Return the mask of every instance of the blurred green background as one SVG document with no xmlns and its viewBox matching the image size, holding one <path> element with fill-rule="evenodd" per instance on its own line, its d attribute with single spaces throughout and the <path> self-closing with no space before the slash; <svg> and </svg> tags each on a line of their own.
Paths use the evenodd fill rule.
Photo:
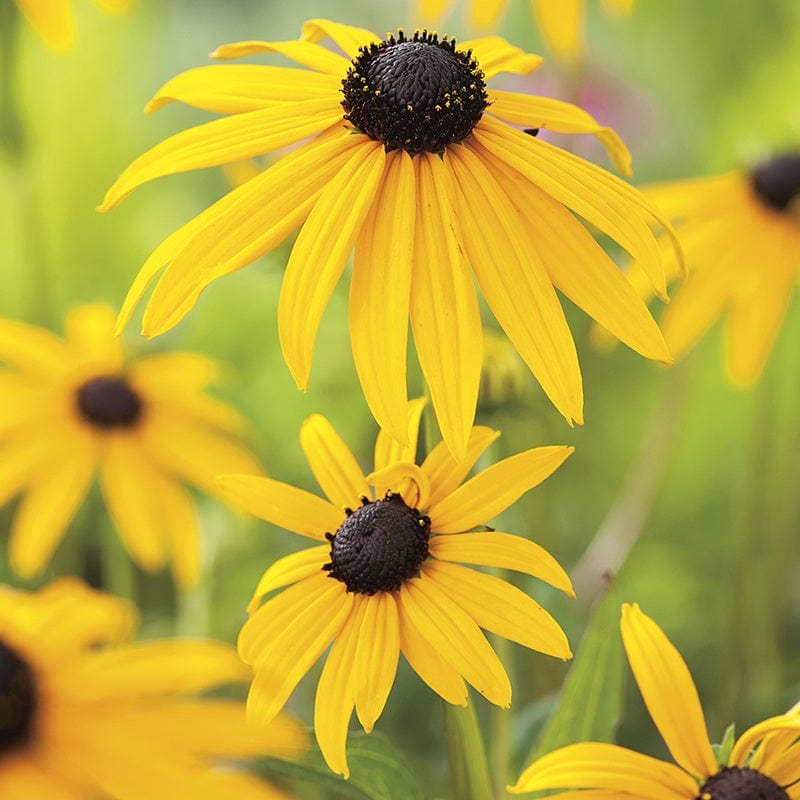
<svg viewBox="0 0 800 800">
<path fill-rule="evenodd" d="M 536 539 L 572 572 L 614 508 L 612 540 L 642 531 L 616 581 L 619 598 L 636 601 L 661 624 L 688 660 L 702 696 L 713 741 L 735 717 L 739 728 L 786 709 L 800 697 L 800 503 L 800 310 L 793 307 L 760 384 L 748 393 L 731 389 L 723 379 L 721 334 L 717 329 L 672 371 L 647 362 L 621 347 L 608 354 L 593 349 L 588 319 L 564 301 L 578 344 L 586 391 L 585 427 L 569 429 L 527 373 L 507 403 L 484 397 L 477 419 L 504 431 L 491 456 L 496 459 L 539 444 L 575 444 L 576 452 L 556 474 L 505 514 L 503 528 Z M 226 177 L 217 169 L 166 178 L 142 188 L 109 215 L 93 211 L 105 190 L 131 159 L 167 136 L 210 117 L 174 104 L 147 119 L 141 109 L 160 84 L 184 69 L 209 63 L 206 55 L 219 44 L 251 38 L 295 39 L 304 20 L 322 15 L 382 32 L 412 23 L 408 5 L 372 0 L 261 0 L 137 0 L 125 17 L 109 17 L 87 0 L 74 0 L 78 43 L 66 54 L 53 54 L 21 23 L 15 53 L 5 52 L 4 77 L 19 98 L 24 139 L 17 157 L 0 151 L 0 314 L 60 328 L 70 305 L 102 299 L 118 307 L 141 263 L 165 236 L 227 191 Z M 639 2 L 629 20 L 611 20 L 588 2 L 586 63 L 580 74 L 568 75 L 551 58 L 533 76 L 504 80 L 509 88 L 574 100 L 619 131 L 634 153 L 635 182 L 711 174 L 746 164 L 777 149 L 797 148 L 800 133 L 800 5 L 790 0 L 731 2 Z M 251 443 L 272 477 L 316 490 L 298 444 L 299 425 L 312 411 L 326 414 L 369 470 L 375 426 L 360 394 L 346 338 L 347 279 L 334 294 L 318 338 L 310 393 L 298 393 L 278 349 L 275 307 L 289 244 L 210 288 L 186 320 L 166 336 L 149 343 L 135 335 L 140 313 L 125 335 L 131 351 L 197 350 L 230 363 L 230 378 L 219 392 L 252 419 Z M 228 511 L 212 500 L 199 500 L 209 536 L 206 579 L 199 590 L 176 600 L 170 577 L 131 573 L 110 589 L 125 590 L 142 606 L 145 635 L 204 634 L 234 641 L 259 574 L 277 557 L 305 545 L 298 537 Z M 378 728 L 407 755 L 434 795 L 445 793 L 440 704 L 408 668 L 403 668 Z M 516 778 L 569 667 L 511 645 L 515 699 L 511 717 L 512 765 L 508 778 Z M 97 550 L 117 543 L 91 499 L 70 530 L 47 576 L 70 569 L 102 582 Z M 575 603 L 515 577 L 560 620 L 577 648 L 597 589 L 603 585 L 598 564 L 583 564 Z M 667 755 L 630 680 L 619 741 L 658 756 Z M 527 1 L 511 0 L 501 31 L 512 43 L 542 53 Z M 309 724 L 315 679 L 304 680 L 290 706 Z M 552 139 L 609 167 L 602 153 L 582 136 Z M 439 30 L 465 38 L 464 15 L 457 9 Z M 6 537 L 13 507 L 0 510 L 0 529 Z M 0 578 L 20 585 L 8 569 L 2 547 Z M 11 19 L 11 0 L 0 0 L 3 26 Z M 411 397 L 423 391 L 418 373 L 412 370 Z"/>
</svg>

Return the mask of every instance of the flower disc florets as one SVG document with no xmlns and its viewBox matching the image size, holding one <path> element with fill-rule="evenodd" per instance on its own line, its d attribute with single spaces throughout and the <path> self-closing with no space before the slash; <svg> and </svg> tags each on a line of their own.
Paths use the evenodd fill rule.
<svg viewBox="0 0 800 800">
<path fill-rule="evenodd" d="M 716 774 L 710 777 L 701 788 L 698 800 L 788 800 L 788 793 L 770 778 L 759 771 L 749 768 L 725 767 Z"/>
<path fill-rule="evenodd" d="M 364 506 L 353 512 L 348 509 L 348 515 L 335 534 L 327 534 L 331 547 L 330 562 L 323 566 L 330 576 L 345 583 L 348 592 L 372 595 L 379 591 L 397 591 L 407 579 L 415 575 L 428 555 L 428 542 L 430 534 L 430 519 L 405 503 L 401 495 L 389 492 L 382 500 L 370 501 L 364 497 Z"/>
<path fill-rule="evenodd" d="M 439 153 L 448 145 L 462 141 L 470 134 L 488 105 L 484 76 L 471 51 L 457 51 L 455 40 L 418 30 L 408 40 L 401 29 L 396 37 L 390 33 L 384 41 L 362 47 L 343 81 L 343 106 L 346 119 L 362 132 L 384 144 L 386 152 L 402 148 L 412 155 L 424 152 Z"/>
<path fill-rule="evenodd" d="M 77 391 L 77 406 L 80 414 L 90 424 L 98 428 L 106 430 L 114 428 L 129 428 L 134 426 L 142 415 L 142 401 L 123 379 L 112 377 L 98 377 L 85 382 Z"/>
<path fill-rule="evenodd" d="M 800 197 L 800 155 L 782 155 L 758 164 L 750 173 L 753 188 L 759 198 L 767 207 L 780 212 L 785 211 L 796 197 Z"/>
<path fill-rule="evenodd" d="M 25 744 L 31 736 L 36 708 L 36 696 L 34 676 L 30 666 L 11 648 L 0 641 L 0 755 Z"/>
</svg>

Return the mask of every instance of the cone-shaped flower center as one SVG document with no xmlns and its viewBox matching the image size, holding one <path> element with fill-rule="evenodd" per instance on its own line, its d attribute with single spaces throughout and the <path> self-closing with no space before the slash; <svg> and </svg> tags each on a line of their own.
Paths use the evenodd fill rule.
<svg viewBox="0 0 800 800">
<path fill-rule="evenodd" d="M 397 37 L 390 34 L 385 41 L 362 47 L 343 81 L 343 105 L 345 116 L 357 129 L 384 144 L 386 152 L 402 148 L 412 155 L 425 151 L 439 154 L 447 145 L 459 142 L 466 138 L 480 119 L 488 103 L 483 73 L 470 51 L 456 51 L 455 39 L 440 38 L 435 34 L 416 31 L 411 39 L 407 39 L 401 30 Z"/>
<path fill-rule="evenodd" d="M 416 573 L 428 554 L 428 541 L 430 534 L 430 519 L 405 503 L 400 494 L 388 492 L 383 500 L 373 501 L 364 500 L 364 505 L 354 512 L 349 510 L 347 517 L 335 534 L 327 534 L 331 547 L 330 562 L 323 567 L 332 577 L 345 583 L 348 592 L 372 595 L 379 591 L 398 591 L 405 581 Z"/>
<path fill-rule="evenodd" d="M 733 767 L 724 767 L 716 774 L 710 777 L 701 788 L 698 800 L 789 800 L 787 792 L 770 778 L 754 769 Z"/>
<path fill-rule="evenodd" d="M 800 155 L 781 155 L 759 164 L 751 172 L 751 179 L 753 188 L 760 200 L 768 207 L 777 211 L 785 211 L 796 197 L 800 196 Z"/>
<path fill-rule="evenodd" d="M 36 706 L 36 695 L 34 677 L 31 669 L 26 662 L 22 660 L 16 652 L 0 641 L 0 756 L 9 751 L 25 744 L 31 737 Z"/>
<path fill-rule="evenodd" d="M 142 415 L 142 401 L 123 379 L 111 377 L 98 377 L 88 381 L 77 390 L 77 406 L 82 417 L 93 426 L 106 430 L 114 428 L 128 428 L 134 426 Z"/>
</svg>

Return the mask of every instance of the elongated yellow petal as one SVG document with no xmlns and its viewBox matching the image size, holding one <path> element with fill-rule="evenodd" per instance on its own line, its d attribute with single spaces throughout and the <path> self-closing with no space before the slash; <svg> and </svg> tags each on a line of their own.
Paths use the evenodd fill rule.
<svg viewBox="0 0 800 800">
<path fill-rule="evenodd" d="M 510 200 L 477 154 L 464 147 L 450 147 L 445 154 L 445 165 L 453 178 L 451 192 L 457 209 L 464 246 L 483 293 L 493 313 L 549 398 L 570 423 L 583 420 L 583 399 L 581 375 L 574 343 L 561 306 L 545 269 Z"/>
<path fill-rule="evenodd" d="M 315 539 L 324 540 L 326 531 L 334 534 L 344 519 L 344 513 L 333 505 L 315 495 L 287 484 L 270 479 L 249 475 L 223 475 L 216 480 L 223 495 L 255 516 L 291 531 Z"/>
<path fill-rule="evenodd" d="M 2 458 L 0 458 L 0 507 L 19 493 L 37 474 L 46 471 L 46 466 L 50 461 L 50 455 L 55 448 L 53 438 L 43 435 L 43 430 L 41 426 L 24 425 L 3 441 Z"/>
<path fill-rule="evenodd" d="M 317 547 L 308 548 L 280 559 L 272 564 L 263 575 L 258 584 L 248 607 L 248 613 L 253 614 L 258 607 L 263 596 L 276 589 L 292 584 L 319 573 L 323 564 L 329 560 L 330 554 L 330 548 L 327 544 Z"/>
<path fill-rule="evenodd" d="M 409 401 L 406 405 L 406 416 L 405 435 L 402 440 L 395 438 L 382 429 L 378 433 L 374 450 L 374 463 L 376 471 L 398 462 L 415 464 L 421 416 L 427 402 L 426 398 L 422 397 Z"/>
<path fill-rule="evenodd" d="M 325 187 L 299 234 L 286 268 L 279 299 L 278 316 L 280 340 L 285 359 L 300 389 L 307 391 L 313 350 L 317 332 L 324 310 L 344 267 L 372 203 L 384 170 L 386 157 L 382 145 L 359 135 L 354 135 L 360 146 Z"/>
<path fill-rule="evenodd" d="M 465 483 L 442 500 L 430 507 L 431 529 L 436 533 L 460 533 L 485 523 L 514 503 L 520 496 L 550 476 L 575 449 L 569 446 L 549 446 L 532 449 L 505 459 L 489 467 Z"/>
<path fill-rule="evenodd" d="M 415 231 L 414 263 L 411 296 L 411 318 L 413 335 L 422 370 L 428 385 L 443 438 L 457 459 L 463 458 L 476 409 L 482 354 L 482 336 L 480 314 L 472 280 L 459 245 L 453 211 L 447 187 L 448 177 L 439 157 L 424 153 L 415 158 L 418 187 L 417 225 Z"/>
<path fill-rule="evenodd" d="M 422 23 L 434 28 L 439 24 L 440 18 L 445 12 L 447 8 L 450 4 L 450 0 L 416 0 L 414 11 L 413 19 L 419 19 Z"/>
<path fill-rule="evenodd" d="M 68 48 L 73 45 L 75 36 L 72 12 L 70 3 L 65 0 L 15 0 L 16 5 L 30 24 L 49 47 L 60 51 Z"/>
<path fill-rule="evenodd" d="M 570 579 L 564 570 L 547 550 L 531 541 L 515 535 L 491 531 L 465 534 L 454 536 L 433 536 L 429 543 L 429 551 L 435 558 L 445 561 L 466 563 L 518 571 L 540 579 L 561 590 L 571 597 L 575 596 Z"/>
<path fill-rule="evenodd" d="M 201 572 L 201 541 L 199 519 L 190 493 L 176 481 L 160 475 L 156 482 L 158 488 L 164 533 L 166 538 L 166 546 L 176 584 L 181 591 L 185 591 L 197 585 Z"/>
<path fill-rule="evenodd" d="M 489 29 L 494 27 L 498 24 L 501 14 L 505 11 L 508 0 L 478 0 L 470 4 L 470 20 L 473 25 L 480 29 Z"/>
<path fill-rule="evenodd" d="M 9 319 L 0 319 L 0 359 L 23 371 L 42 372 L 49 376 L 59 371 L 70 358 L 68 350 L 63 341 L 45 329 L 22 322 Z"/>
<path fill-rule="evenodd" d="M 753 726 L 744 732 L 737 740 L 732 751 L 728 762 L 730 766 L 743 767 L 747 761 L 748 757 L 755 746 L 770 733 L 784 731 L 794 731 L 796 736 L 800 736 L 800 716 L 791 715 L 781 715 L 769 718 Z M 796 766 L 795 771 L 800 771 Z"/>
<path fill-rule="evenodd" d="M 493 703 L 502 707 L 509 707 L 511 700 L 511 687 L 506 672 L 487 640 L 471 617 L 443 592 L 433 580 L 423 578 L 407 580 L 400 591 L 400 604 L 409 621 L 434 650 L 484 696 Z"/>
<path fill-rule="evenodd" d="M 27 800 L 81 800 L 80 795 L 76 793 L 57 776 L 48 773 L 47 767 L 39 767 L 36 761 L 24 755 L 10 754 L 0 775 L 0 792 L 7 797 L 23 797 Z"/>
<path fill-rule="evenodd" d="M 390 465 L 367 476 L 368 482 L 375 486 L 375 495 L 380 498 L 390 490 L 401 494 L 407 505 L 416 508 L 426 508 L 429 502 L 430 492 L 430 484 L 427 476 L 416 464 L 405 462 L 398 462 Z"/>
<path fill-rule="evenodd" d="M 342 509 L 348 507 L 355 510 L 360 504 L 361 498 L 370 496 L 368 484 L 361 469 L 352 453 L 327 419 L 321 415 L 314 414 L 302 424 L 300 438 L 301 445 L 312 471 L 320 486 L 333 504 Z"/>
<path fill-rule="evenodd" d="M 569 64 L 575 64 L 581 56 L 583 48 L 584 0 L 531 0 L 532 6 L 541 35 L 556 57 Z"/>
<path fill-rule="evenodd" d="M 334 97 L 281 104 L 220 119 L 182 131 L 163 141 L 131 163 L 108 191 L 98 210 L 107 212 L 137 187 L 155 178 L 201 168 L 215 166 L 264 154 L 323 131 L 341 117 L 341 108 Z"/>
<path fill-rule="evenodd" d="M 488 36 L 459 42 L 456 49 L 464 51 L 471 49 L 487 81 L 502 72 L 526 75 L 534 71 L 543 63 L 543 59 L 537 55 L 526 53 L 519 48 L 511 45 L 499 36 Z"/>
<path fill-rule="evenodd" d="M 351 345 L 355 364 L 367 403 L 385 435 L 395 439 L 401 444 L 408 443 L 406 373 L 409 302 L 412 272 L 416 202 L 415 174 L 411 158 L 403 149 L 387 154 L 385 174 L 356 244 L 354 264 L 350 290 L 349 315 Z"/>
<path fill-rule="evenodd" d="M 637 605 L 623 604 L 621 626 L 623 642 L 631 668 L 649 712 L 673 757 L 680 766 L 693 775 L 706 777 L 717 772 L 717 766 L 709 740 L 702 709 L 695 685 L 687 667 L 679 653 L 656 623 L 642 612 Z"/>
<path fill-rule="evenodd" d="M 566 660 L 573 656 L 564 633 L 552 616 L 537 603 L 516 587 L 499 578 L 451 563 L 429 560 L 424 563 L 421 569 L 424 577 L 432 580 L 482 628 L 540 652 Z"/>
<path fill-rule="evenodd" d="M 337 23 L 328 19 L 317 18 L 304 22 L 301 31 L 301 38 L 306 41 L 318 42 L 329 36 L 341 48 L 350 59 L 355 58 L 358 54 L 360 49 L 374 42 L 381 41 L 374 33 L 365 29 Z"/>
<path fill-rule="evenodd" d="M 197 108 L 220 114 L 236 114 L 256 110 L 282 102 L 294 102 L 335 97 L 341 83 L 333 76 L 290 68 L 259 65 L 226 65 L 198 67 L 188 70 L 171 79 L 160 88 L 145 108 L 147 114 L 153 113 L 173 101 L 178 101 Z"/>
<path fill-rule="evenodd" d="M 221 45 L 211 53 L 211 58 L 226 59 L 231 59 L 259 53 L 278 53 L 316 71 L 333 75 L 343 78 L 349 66 L 348 60 L 324 47 L 307 41 L 299 41 L 295 40 L 279 42 L 267 42 L 254 40 L 231 44 Z"/>
<path fill-rule="evenodd" d="M 91 363 L 91 367 L 113 374 L 118 372 L 122 369 L 124 358 L 121 342 L 114 336 L 115 320 L 116 315 L 110 306 L 103 304 L 89 304 L 74 308 L 67 315 L 65 323 L 65 333 L 69 344 L 79 352 L 81 359 Z"/>
<path fill-rule="evenodd" d="M 675 765 L 611 744 L 589 742 L 565 746 L 542 757 L 528 767 L 510 790 L 515 793 L 525 793 L 539 790 L 564 788 L 581 789 L 601 789 L 615 791 L 626 797 L 632 796 L 648 800 L 689 800 L 697 796 L 699 788 L 697 782 Z"/>
</svg>

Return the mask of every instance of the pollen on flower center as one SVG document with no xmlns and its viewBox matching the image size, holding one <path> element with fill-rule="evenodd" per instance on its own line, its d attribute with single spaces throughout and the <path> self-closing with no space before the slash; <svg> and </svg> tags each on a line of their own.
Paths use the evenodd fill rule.
<svg viewBox="0 0 800 800">
<path fill-rule="evenodd" d="M 410 40 L 400 29 L 396 38 L 392 33 L 384 41 L 362 47 L 343 80 L 343 106 L 346 119 L 362 132 L 384 144 L 386 152 L 402 148 L 412 155 L 424 152 L 440 153 L 447 145 L 462 141 L 470 134 L 488 105 L 484 76 L 471 52 L 457 50 L 455 40 L 445 37 L 440 40 L 436 34 L 416 31 Z"/>
<path fill-rule="evenodd" d="M 123 379 L 112 377 L 97 377 L 86 382 L 77 391 L 76 399 L 79 412 L 86 421 L 95 427 L 106 430 L 117 428 L 131 428 L 138 422 L 142 413 L 142 400 Z"/>
<path fill-rule="evenodd" d="M 770 778 L 759 771 L 750 768 L 724 767 L 717 773 L 709 778 L 701 788 L 698 800 L 788 800 L 788 793 Z"/>
<path fill-rule="evenodd" d="M 354 512 L 349 510 L 347 517 L 335 534 L 327 534 L 331 547 L 330 562 L 323 567 L 332 577 L 345 583 L 348 592 L 372 595 L 379 591 L 397 591 L 407 579 L 414 575 L 428 555 L 428 542 L 430 534 L 430 519 L 405 503 L 400 495 L 389 492 L 382 500 L 370 501 L 365 498 L 363 506 Z"/>
<path fill-rule="evenodd" d="M 777 211 L 785 211 L 796 197 L 800 197 L 800 155 L 782 155 L 758 164 L 750 173 L 751 182 L 755 193 L 766 206 Z"/>
<path fill-rule="evenodd" d="M 37 702 L 34 677 L 31 668 L 15 651 L 0 641 L 0 755 L 25 744 L 31 738 Z"/>
</svg>

